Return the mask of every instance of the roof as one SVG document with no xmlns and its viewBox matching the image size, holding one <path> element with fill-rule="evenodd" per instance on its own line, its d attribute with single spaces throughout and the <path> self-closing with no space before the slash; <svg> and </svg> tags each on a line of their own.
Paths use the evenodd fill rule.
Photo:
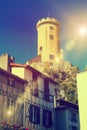
<svg viewBox="0 0 87 130">
<path fill-rule="evenodd" d="M 0 69 L 0 73 L 4 74 L 5 75 L 16 79 L 17 80 L 18 80 L 24 83 L 27 83 L 27 81 L 11 73 L 10 73 L 7 71 L 1 68 Z"/>
<path fill-rule="evenodd" d="M 26 62 L 29 64 L 34 63 L 32 62 L 36 63 L 41 61 L 41 55 L 39 55 L 35 57 L 28 61 Z"/>
<path fill-rule="evenodd" d="M 25 64 L 12 63 L 10 63 L 10 66 L 13 67 L 22 67 L 30 70 L 37 73 L 39 75 L 44 78 L 46 78 L 51 82 L 56 85 L 59 83 L 55 81 L 51 78 L 45 74 L 38 70 L 34 68 L 29 65 Z"/>
<path fill-rule="evenodd" d="M 78 105 L 72 103 L 68 101 L 61 99 L 60 99 L 56 102 L 58 102 L 58 106 L 54 109 L 57 110 L 68 108 L 72 108 L 76 110 L 78 110 Z"/>
</svg>

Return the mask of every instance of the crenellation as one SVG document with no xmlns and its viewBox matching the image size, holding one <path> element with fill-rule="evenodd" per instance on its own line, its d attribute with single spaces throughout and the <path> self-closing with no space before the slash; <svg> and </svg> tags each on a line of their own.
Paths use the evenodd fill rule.
<svg viewBox="0 0 87 130">
<path fill-rule="evenodd" d="M 59 26 L 60 22 L 56 19 L 55 18 L 47 17 L 48 18 L 43 18 L 38 21 L 36 26 L 37 28 L 38 30 L 38 28 L 41 24 L 48 23 L 52 23 L 53 25 L 53 23 L 58 26 Z"/>
</svg>

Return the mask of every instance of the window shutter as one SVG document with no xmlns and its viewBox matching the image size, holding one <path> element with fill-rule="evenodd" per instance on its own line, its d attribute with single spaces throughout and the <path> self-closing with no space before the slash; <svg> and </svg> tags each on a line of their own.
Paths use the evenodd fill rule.
<svg viewBox="0 0 87 130">
<path fill-rule="evenodd" d="M 52 112 L 48 110 L 44 109 L 43 112 L 43 126 L 47 127 L 51 127 L 52 125 Z"/>
<path fill-rule="evenodd" d="M 40 122 L 40 108 L 39 107 L 34 105 L 30 105 L 30 115 L 29 119 L 32 123 L 39 124 Z"/>
<path fill-rule="evenodd" d="M 30 103 L 29 115 L 29 119 L 32 123 L 32 109 L 33 111 L 32 107 L 33 107 Z"/>
<path fill-rule="evenodd" d="M 47 79 L 44 79 L 44 99 L 47 101 L 49 101 L 49 83 Z"/>
</svg>

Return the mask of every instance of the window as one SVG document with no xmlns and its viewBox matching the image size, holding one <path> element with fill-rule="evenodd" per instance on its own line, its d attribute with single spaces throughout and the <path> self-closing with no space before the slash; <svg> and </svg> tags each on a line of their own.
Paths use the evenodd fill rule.
<svg viewBox="0 0 87 130">
<path fill-rule="evenodd" d="M 76 113 L 75 112 L 71 112 L 71 121 L 73 122 L 77 122 Z"/>
<path fill-rule="evenodd" d="M 15 87 L 15 83 L 14 79 L 10 78 L 9 79 L 7 84 L 13 87 Z"/>
<path fill-rule="evenodd" d="M 49 83 L 47 79 L 44 79 L 44 99 L 47 101 L 49 101 Z"/>
<path fill-rule="evenodd" d="M 36 80 L 37 78 L 37 73 L 35 72 L 31 73 L 33 74 L 32 77 L 33 80 Z"/>
<path fill-rule="evenodd" d="M 52 34 L 50 36 L 51 41 L 52 40 L 54 39 L 54 38 Z"/>
<path fill-rule="evenodd" d="M 49 58 L 52 60 L 54 60 L 54 55 L 50 54 L 52 55 L 49 55 Z"/>
<path fill-rule="evenodd" d="M 37 77 L 37 73 L 35 72 L 31 73 L 34 74 L 32 76 L 33 82 L 32 80 L 31 90 L 31 94 L 35 96 L 38 96 L 38 88 Z"/>
<path fill-rule="evenodd" d="M 31 94 L 35 96 L 38 96 L 38 85 L 36 80 L 32 82 L 31 89 Z"/>
<path fill-rule="evenodd" d="M 29 114 L 30 113 L 29 119 L 32 123 L 39 124 L 40 122 L 40 108 L 37 106 L 30 104 Z"/>
<path fill-rule="evenodd" d="M 47 127 L 51 127 L 52 125 L 52 112 L 50 110 L 44 109 L 43 110 L 43 126 Z"/>
<path fill-rule="evenodd" d="M 42 46 L 40 46 L 40 51 L 42 51 Z"/>
<path fill-rule="evenodd" d="M 54 30 L 54 27 L 52 26 L 50 26 L 50 30 Z"/>
<path fill-rule="evenodd" d="M 77 127 L 73 126 L 71 126 L 71 130 L 77 130 Z"/>
<path fill-rule="evenodd" d="M 12 98 L 8 98 L 7 100 L 7 104 L 8 108 L 10 108 L 14 106 L 14 100 Z"/>
</svg>

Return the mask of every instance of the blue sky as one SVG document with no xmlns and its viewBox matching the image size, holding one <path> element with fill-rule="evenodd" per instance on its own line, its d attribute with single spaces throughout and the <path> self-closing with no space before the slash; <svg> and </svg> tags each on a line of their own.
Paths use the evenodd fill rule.
<svg viewBox="0 0 87 130">
<path fill-rule="evenodd" d="M 87 64 L 87 36 L 86 32 L 83 37 L 78 31 L 80 27 L 85 27 L 86 30 L 87 26 L 87 0 L 1 0 L 0 3 L 0 55 L 7 53 L 10 55 L 15 57 L 15 61 L 18 63 L 24 63 L 28 60 L 31 59 L 37 55 L 37 39 L 36 22 L 40 19 L 46 17 L 53 17 L 57 19 L 60 23 L 61 27 L 60 36 L 60 42 L 61 46 L 64 50 L 64 59 L 70 61 L 73 65 L 77 66 L 81 69 L 83 69 Z"/>
</svg>

